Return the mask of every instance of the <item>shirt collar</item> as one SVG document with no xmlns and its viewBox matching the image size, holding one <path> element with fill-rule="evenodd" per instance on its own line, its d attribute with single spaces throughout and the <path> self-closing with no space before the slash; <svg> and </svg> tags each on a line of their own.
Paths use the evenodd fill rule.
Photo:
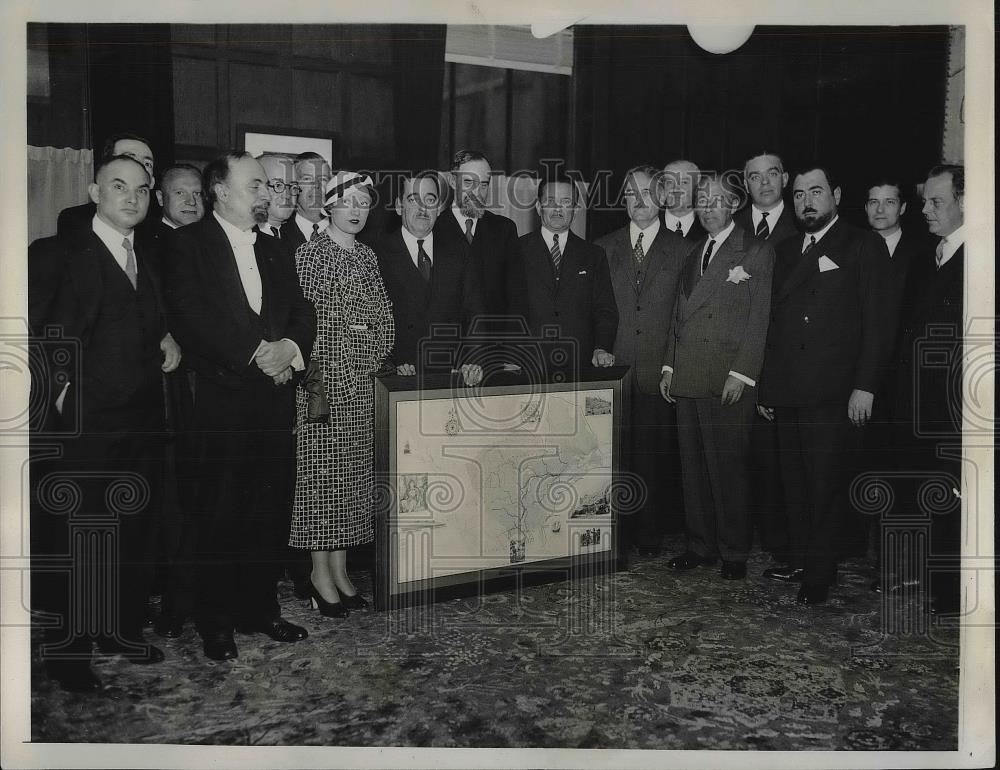
<svg viewBox="0 0 1000 770">
<path fill-rule="evenodd" d="M 178 229 L 178 226 L 172 222 L 164 216 L 161 220 L 162 223 L 172 229 Z"/>
<path fill-rule="evenodd" d="M 551 250 L 555 233 L 544 226 L 541 226 L 540 232 L 548 250 Z M 559 233 L 559 246 L 561 254 L 565 252 L 566 245 L 569 240 L 570 235 L 570 231 L 568 230 L 562 233 Z"/>
<path fill-rule="evenodd" d="M 401 229 L 402 237 L 412 259 L 416 261 L 418 250 L 417 237 L 408 231 L 404 225 Z M 424 249 L 433 264 L 433 231 L 422 239 Z"/>
<path fill-rule="evenodd" d="M 295 215 L 295 222 L 307 241 L 311 239 L 314 231 L 312 226 L 315 224 L 319 226 L 317 232 L 322 232 L 328 227 L 328 218 L 324 217 L 314 223 L 304 217 L 297 211 Z"/>
<path fill-rule="evenodd" d="M 902 234 L 902 229 L 900 228 L 893 233 L 887 236 L 883 236 L 890 255 L 892 256 L 900 241 Z"/>
<path fill-rule="evenodd" d="M 644 229 L 640 229 L 634 222 L 630 221 L 629 230 L 630 243 L 634 249 L 640 233 L 643 233 L 643 249 L 647 250 L 658 234 L 661 227 L 659 217 L 656 217 L 653 222 Z"/>
<path fill-rule="evenodd" d="M 964 243 L 965 238 L 964 231 L 964 223 L 950 234 L 943 238 L 944 244 L 942 248 L 942 254 L 941 265 L 944 265 L 957 251 Z"/>
<path fill-rule="evenodd" d="M 676 231 L 677 222 L 681 223 L 684 234 L 687 234 L 694 222 L 695 216 L 694 212 L 692 211 L 679 218 L 667 210 L 664 210 L 664 219 L 666 228 L 671 231 Z"/>
<path fill-rule="evenodd" d="M 234 250 L 238 247 L 248 246 L 253 246 L 256 241 L 257 233 L 250 229 L 245 231 L 240 229 L 220 216 L 216 211 L 213 211 L 213 215 L 222 227 L 230 243 Z"/>
<path fill-rule="evenodd" d="M 466 220 L 471 219 L 473 224 L 472 229 L 473 235 L 475 234 L 480 217 L 468 217 L 464 215 L 458 207 L 453 205 L 451 211 L 459 225 L 462 232 L 464 233 L 466 228 Z"/>
<path fill-rule="evenodd" d="M 781 216 L 784 209 L 784 201 L 780 200 L 772 209 L 767 210 L 768 217 L 767 218 L 769 229 L 773 229 L 774 224 Z M 765 210 L 759 208 L 756 204 L 752 204 L 751 218 L 755 228 L 757 227 Z"/>
<path fill-rule="evenodd" d="M 707 235 L 708 240 L 715 241 L 714 253 L 717 253 L 722 244 L 726 241 L 735 228 L 735 222 L 731 220 L 728 226 L 721 231 L 715 236 Z"/>
<path fill-rule="evenodd" d="M 114 254 L 123 253 L 123 240 L 127 239 L 134 248 L 134 229 L 127 234 L 129 235 L 124 235 L 113 228 L 95 214 L 92 224 L 92 230 L 109 249 Z"/>
<path fill-rule="evenodd" d="M 819 231 L 812 233 L 805 233 L 803 241 L 803 250 L 810 241 L 810 237 L 814 238 L 818 243 L 821 239 L 839 219 L 839 214 L 836 214 L 828 224 Z"/>
</svg>

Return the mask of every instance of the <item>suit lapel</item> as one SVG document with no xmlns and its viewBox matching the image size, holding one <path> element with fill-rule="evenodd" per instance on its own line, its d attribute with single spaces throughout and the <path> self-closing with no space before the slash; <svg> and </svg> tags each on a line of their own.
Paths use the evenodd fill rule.
<svg viewBox="0 0 1000 770">
<path fill-rule="evenodd" d="M 536 279 L 540 279 L 550 296 L 555 296 L 557 288 L 551 256 L 540 231 L 535 231 L 529 243 L 530 247 L 527 255 L 531 275 Z M 563 259 L 565 260 L 569 244 L 567 243 L 563 253 Z M 565 263 L 561 266 L 565 269 Z"/>
<path fill-rule="evenodd" d="M 223 293 L 234 314 L 238 319 L 246 316 L 248 306 L 245 291 L 240 276 L 235 254 L 222 226 L 215 220 L 214 216 L 210 215 L 205 218 L 210 244 L 208 252 L 212 261 L 212 266 L 218 277 L 218 286 Z"/>
<path fill-rule="evenodd" d="M 776 300 L 782 299 L 798 287 L 805 281 L 819 272 L 818 259 L 829 251 L 836 252 L 843 231 L 842 220 L 838 220 L 836 224 L 820 239 L 806 256 L 801 253 L 803 240 L 799 239 L 793 241 L 794 245 L 793 253 L 798 253 L 795 263 L 774 296 Z"/>
<path fill-rule="evenodd" d="M 704 274 L 698 279 L 685 304 L 684 314 L 689 315 L 702 306 L 714 295 L 726 280 L 730 269 L 741 262 L 745 254 L 743 231 L 736 227 L 729 235 L 712 258 Z M 693 269 L 695 276 L 700 270 L 700 262 L 707 237 L 698 246 L 691 254 L 689 269 Z"/>
<path fill-rule="evenodd" d="M 662 225 L 652 243 L 646 251 L 643 264 L 644 269 L 642 275 L 641 281 L 636 287 L 637 294 L 641 294 L 649 283 L 662 268 L 666 258 L 666 250 L 664 246 L 667 236 Z M 630 246 L 630 240 L 628 230 L 626 230 L 626 244 Z M 634 257 L 630 249 L 629 256 L 634 268 Z"/>
</svg>

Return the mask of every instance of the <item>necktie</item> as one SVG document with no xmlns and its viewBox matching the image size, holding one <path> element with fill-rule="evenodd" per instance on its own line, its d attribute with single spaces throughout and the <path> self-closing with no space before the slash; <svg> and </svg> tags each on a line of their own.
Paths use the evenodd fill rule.
<svg viewBox="0 0 1000 770">
<path fill-rule="evenodd" d="M 424 239 L 417 239 L 418 252 L 417 250 L 418 265 L 421 275 L 426 282 L 430 282 L 432 264 L 430 259 L 423 246 L 424 242 Z"/>
<path fill-rule="evenodd" d="M 684 237 L 684 233 L 682 224 L 678 219 L 678 221 L 675 228 L 675 232 L 682 237 Z"/>
<path fill-rule="evenodd" d="M 805 247 L 802 252 L 803 255 L 808 254 L 816 244 L 815 235 L 810 235 L 809 242 Z"/>
<path fill-rule="evenodd" d="M 641 266 L 645 255 L 644 249 L 642 244 L 644 233 L 640 231 L 634 249 L 634 255 L 638 266 Z"/>
<path fill-rule="evenodd" d="M 942 263 L 944 247 L 947 240 L 947 238 L 941 238 L 941 239 L 936 247 L 935 253 L 936 255 L 936 266 L 939 270 Z"/>
<path fill-rule="evenodd" d="M 137 266 L 134 251 L 131 243 L 128 238 L 124 238 L 122 243 L 127 255 L 125 268 L 125 272 L 133 288 L 137 289 Z"/>
<path fill-rule="evenodd" d="M 559 243 L 559 234 L 555 233 L 553 236 L 553 243 L 550 252 L 553 264 L 555 275 L 557 280 L 559 279 L 560 275 L 561 253 Z"/>
<path fill-rule="evenodd" d="M 702 259 L 701 272 L 703 276 L 710 262 L 711 256 L 716 242 L 713 240 L 709 240 L 707 248 Z"/>
<path fill-rule="evenodd" d="M 313 223 L 312 230 L 312 234 L 309 241 L 315 240 L 318 236 L 319 232 L 319 223 Z"/>
<path fill-rule="evenodd" d="M 270 227 L 271 232 L 274 237 L 280 239 L 280 230 L 276 227 L 272 225 L 268 226 Z"/>
<path fill-rule="evenodd" d="M 769 226 L 767 222 L 767 217 L 769 216 L 769 212 L 761 212 L 761 219 L 755 231 L 756 236 L 763 239 L 767 239 L 770 233 Z"/>
<path fill-rule="evenodd" d="M 472 218 L 467 218 L 465 221 L 465 237 L 470 246 L 474 238 L 473 225 L 474 223 Z"/>
</svg>

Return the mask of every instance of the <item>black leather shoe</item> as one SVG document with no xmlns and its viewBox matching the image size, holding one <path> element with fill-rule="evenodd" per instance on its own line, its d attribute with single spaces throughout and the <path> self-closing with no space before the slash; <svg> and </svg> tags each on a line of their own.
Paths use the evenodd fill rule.
<svg viewBox="0 0 1000 770">
<path fill-rule="evenodd" d="M 800 587 L 797 598 L 797 602 L 801 604 L 815 605 L 825 603 L 828 598 L 828 586 L 822 585 L 804 585 Z"/>
<path fill-rule="evenodd" d="M 301 580 L 297 579 L 293 581 L 293 595 L 297 598 L 303 600 L 308 600 L 311 596 L 310 583 L 312 582 L 308 576 Z"/>
<path fill-rule="evenodd" d="M 348 596 L 341 594 L 341 602 L 343 606 L 350 610 L 360 610 L 368 608 L 370 606 L 368 601 L 359 594 Z"/>
<path fill-rule="evenodd" d="M 287 643 L 300 641 L 308 637 L 308 633 L 305 628 L 293 624 L 280 617 L 271 620 L 242 624 L 237 629 L 244 633 L 264 633 L 275 641 Z"/>
<path fill-rule="evenodd" d="M 202 634 L 203 640 L 203 649 L 207 657 L 213 660 L 222 661 L 235 659 L 238 655 L 238 651 L 231 631 L 215 631 Z"/>
<path fill-rule="evenodd" d="M 154 631 L 158 636 L 170 639 L 174 639 L 182 636 L 184 629 L 184 619 L 169 614 L 159 616 L 154 624 Z"/>
<path fill-rule="evenodd" d="M 764 577 L 774 580 L 785 582 L 801 582 L 803 576 L 804 570 L 800 568 L 796 568 L 786 565 L 783 565 L 767 569 L 762 573 Z"/>
<path fill-rule="evenodd" d="M 723 579 L 730 580 L 736 580 L 745 579 L 747 574 L 746 562 L 727 561 L 723 560 L 722 566 L 720 574 Z"/>
<path fill-rule="evenodd" d="M 141 639 L 109 639 L 98 641 L 98 649 L 103 653 L 112 655 L 119 654 L 131 663 L 141 665 L 156 664 L 162 662 L 165 658 L 163 651 L 157 647 L 146 643 Z"/>
<path fill-rule="evenodd" d="M 702 565 L 710 565 L 714 563 L 716 559 L 709 559 L 689 550 L 678 556 L 671 559 L 668 563 L 668 567 L 673 570 L 680 571 L 686 571 Z"/>
<path fill-rule="evenodd" d="M 76 661 L 74 662 L 55 662 L 47 663 L 45 667 L 49 677 L 58 684 L 64 691 L 83 693 L 99 692 L 102 688 L 101 680 L 94 674 L 88 662 Z"/>
</svg>

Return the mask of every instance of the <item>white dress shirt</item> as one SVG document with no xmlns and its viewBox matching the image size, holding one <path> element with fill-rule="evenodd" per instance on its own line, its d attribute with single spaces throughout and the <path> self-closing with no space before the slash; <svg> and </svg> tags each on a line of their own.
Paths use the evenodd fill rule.
<svg viewBox="0 0 1000 770">
<path fill-rule="evenodd" d="M 775 224 L 782 214 L 784 209 L 784 201 L 780 199 L 776 206 L 766 212 L 768 215 L 766 219 L 768 224 L 769 232 L 773 231 Z M 751 217 L 754 234 L 755 233 L 763 216 L 763 210 L 757 207 L 756 204 L 752 204 L 751 211 Z"/>
<path fill-rule="evenodd" d="M 551 252 L 554 240 L 555 233 L 542 225 L 540 232 L 548 251 Z M 561 255 L 565 255 L 566 244 L 571 232 L 567 230 L 559 234 L 559 250 Z"/>
<path fill-rule="evenodd" d="M 452 206 L 451 211 L 459 225 L 461 231 L 464 235 L 466 231 L 466 220 L 471 218 L 472 224 L 472 234 L 474 238 L 477 229 L 479 218 L 475 217 L 466 217 L 457 206 Z"/>
<path fill-rule="evenodd" d="M 126 236 L 119 232 L 106 223 L 95 214 L 92 224 L 92 230 L 109 250 L 124 273 L 126 271 L 127 253 L 123 245 L 123 240 L 127 239 L 134 249 L 134 229 Z M 136 267 L 137 275 L 139 269 L 138 256 L 136 256 Z"/>
<path fill-rule="evenodd" d="M 306 241 L 310 241 L 313 236 L 314 230 L 314 223 L 305 218 L 298 211 L 294 216 L 294 222 L 303 235 Z M 328 218 L 324 217 L 319 220 L 315 223 L 318 227 L 317 234 L 326 230 L 329 224 Z"/>
<path fill-rule="evenodd" d="M 630 242 L 634 251 L 640 232 L 643 234 L 643 249 L 645 253 L 648 253 L 650 247 L 661 227 L 658 216 L 653 222 L 644 229 L 640 229 L 634 222 L 630 222 L 629 228 Z"/>
<path fill-rule="evenodd" d="M 417 237 L 408 231 L 405 226 L 401 228 L 402 236 L 411 258 L 415 266 L 419 269 L 418 250 Z M 433 265 L 433 231 L 423 238 L 422 238 L 424 250 Z"/>
<path fill-rule="evenodd" d="M 709 235 L 705 245 L 700 252 L 699 258 L 699 262 L 703 261 L 705 253 L 710 242 L 714 241 L 713 251 L 709 259 L 709 266 L 717 255 L 722 245 L 728 238 L 735 228 L 735 223 L 731 221 L 729 225 L 721 231 L 715 236 Z M 756 381 L 743 374 L 730 370 L 728 374 L 752 387 L 756 386 Z M 663 365 L 661 369 L 661 373 L 668 372 L 673 372 L 673 367 L 669 365 Z"/>
<path fill-rule="evenodd" d="M 241 230 L 213 211 L 213 215 L 221 226 L 233 250 L 236 259 L 239 276 L 248 303 L 255 313 L 259 315 L 261 311 L 263 298 L 262 280 L 257 265 L 254 247 L 257 235 L 251 230 Z M 291 365 L 297 372 L 305 368 L 303 359 L 298 344 L 288 338 L 282 338 L 292 343 L 295 348 L 295 354 Z M 250 359 L 252 363 L 263 342 L 254 351 Z"/>
<path fill-rule="evenodd" d="M 883 236 L 885 242 L 891 258 L 900 241 L 902 234 L 901 228 L 897 228 L 895 232 L 887 236 Z"/>
<path fill-rule="evenodd" d="M 938 267 L 942 267 L 953 257 L 956 252 L 964 243 L 965 238 L 964 233 L 964 223 L 949 235 L 943 238 L 942 253 L 941 260 Z"/>
<path fill-rule="evenodd" d="M 664 210 L 664 219 L 666 228 L 672 232 L 676 231 L 678 222 L 681 222 L 682 232 L 685 237 L 695 222 L 695 215 L 693 211 L 688 213 L 682 217 L 678 218 L 669 211 Z"/>
</svg>

